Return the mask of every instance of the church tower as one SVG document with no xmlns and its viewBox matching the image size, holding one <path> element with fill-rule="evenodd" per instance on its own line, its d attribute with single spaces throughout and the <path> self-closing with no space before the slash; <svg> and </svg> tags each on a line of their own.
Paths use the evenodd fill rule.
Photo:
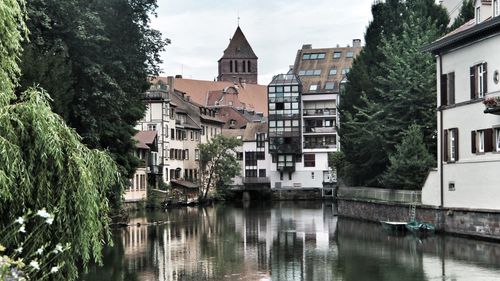
<svg viewBox="0 0 500 281">
<path fill-rule="evenodd" d="M 218 62 L 218 81 L 228 81 L 233 82 L 257 84 L 258 67 L 257 63 L 258 59 L 239 26 L 238 26 L 228 46 L 224 51 L 223 55 Z"/>
</svg>

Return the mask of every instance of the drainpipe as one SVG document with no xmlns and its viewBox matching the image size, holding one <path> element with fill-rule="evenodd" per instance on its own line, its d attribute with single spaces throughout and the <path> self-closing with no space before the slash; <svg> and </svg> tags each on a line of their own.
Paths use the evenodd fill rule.
<svg viewBox="0 0 500 281">
<path fill-rule="evenodd" d="M 443 140 L 443 115 L 442 106 L 441 104 L 438 108 L 439 116 L 439 124 L 438 129 L 439 129 L 438 133 L 440 137 L 439 138 L 442 142 L 437 144 L 440 145 L 440 152 L 441 150 L 439 162 L 440 168 L 439 167 L 440 173 L 440 208 L 444 208 L 444 187 L 443 166 L 443 159 L 444 153 L 442 144 Z M 443 73 L 442 72 L 442 56 L 438 54 L 439 60 L 439 69 L 440 67 L 439 75 L 439 82 L 441 78 Z M 439 83 L 438 87 L 440 87 L 441 83 Z M 440 100 L 440 96 L 438 96 L 438 100 Z M 440 94 L 441 96 L 441 91 Z"/>
</svg>

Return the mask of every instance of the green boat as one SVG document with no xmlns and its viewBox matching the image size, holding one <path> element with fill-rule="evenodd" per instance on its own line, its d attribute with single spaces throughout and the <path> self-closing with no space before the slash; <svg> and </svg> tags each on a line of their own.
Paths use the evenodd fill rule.
<svg viewBox="0 0 500 281">
<path fill-rule="evenodd" d="M 408 230 L 414 233 L 419 234 L 430 234 L 435 232 L 435 226 L 429 223 L 421 222 L 414 220 L 409 222 L 404 226 L 408 229 Z"/>
</svg>

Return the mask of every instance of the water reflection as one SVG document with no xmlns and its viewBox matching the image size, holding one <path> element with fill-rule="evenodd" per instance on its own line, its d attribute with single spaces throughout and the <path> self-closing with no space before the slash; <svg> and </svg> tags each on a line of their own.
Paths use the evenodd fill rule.
<svg viewBox="0 0 500 281">
<path fill-rule="evenodd" d="M 134 226 L 114 232 L 115 247 L 105 250 L 105 267 L 91 267 L 89 272 L 82 276 L 81 280 L 169 280 L 385 280 L 500 280 L 500 244 L 484 242 L 452 237 L 436 236 L 420 239 L 413 236 L 389 236 L 376 224 L 340 219 L 333 215 L 331 204 L 304 202 L 279 202 L 266 205 L 253 205 L 249 207 L 222 205 L 206 208 L 187 208 L 170 210 L 166 212 L 138 213 L 132 221 Z M 146 224 L 159 221 L 163 222 L 157 225 Z"/>
</svg>

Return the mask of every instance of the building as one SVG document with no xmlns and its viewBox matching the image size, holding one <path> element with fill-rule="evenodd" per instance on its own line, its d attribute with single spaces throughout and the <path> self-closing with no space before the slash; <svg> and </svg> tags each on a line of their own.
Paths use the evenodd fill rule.
<svg viewBox="0 0 500 281">
<path fill-rule="evenodd" d="M 258 59 L 253 50 L 239 26 L 238 26 L 228 46 L 224 51 L 223 55 L 218 62 L 218 75 L 217 80 L 222 81 L 238 83 L 242 83 L 257 84 L 258 72 Z"/>
<path fill-rule="evenodd" d="M 145 200 L 147 199 L 147 192 L 148 182 L 157 183 L 154 179 L 158 174 L 157 158 L 157 152 L 158 144 L 156 131 L 139 131 L 133 138 L 136 142 L 135 156 L 140 160 L 139 165 L 136 170 L 127 189 L 125 190 L 124 199 L 125 202 L 135 202 Z"/>
<path fill-rule="evenodd" d="M 500 54 L 497 49 L 500 44 L 500 28 L 499 1 L 479 1 L 475 2 L 475 18 L 426 47 L 425 50 L 431 52 L 436 56 L 437 66 L 438 94 L 437 98 L 438 110 L 437 114 L 438 134 L 438 170 L 430 172 L 422 191 L 422 203 L 449 208 L 458 208 L 494 210 L 498 211 L 500 207 L 497 200 L 500 196 L 498 174 L 500 170 L 500 89 L 499 80 Z"/>
</svg>

